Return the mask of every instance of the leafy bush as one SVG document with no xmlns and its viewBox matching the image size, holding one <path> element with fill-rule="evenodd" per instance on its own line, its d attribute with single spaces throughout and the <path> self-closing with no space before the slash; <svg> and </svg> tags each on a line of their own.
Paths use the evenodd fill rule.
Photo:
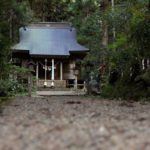
<svg viewBox="0 0 150 150">
<path fill-rule="evenodd" d="M 121 80 L 119 83 L 118 81 L 115 85 L 111 85 L 109 84 L 105 85 L 102 89 L 102 96 L 111 98 L 115 98 L 130 99 L 139 100 L 145 98 L 149 98 L 150 96 L 150 86 L 143 86 L 143 83 L 142 82 L 138 83 L 130 84 L 126 83 L 122 83 Z M 141 85 L 142 83 L 142 87 Z"/>
<path fill-rule="evenodd" d="M 23 93 L 27 91 L 26 85 L 20 83 L 16 80 L 1 80 L 0 83 L 0 97 L 10 96 L 14 95 L 18 93 Z"/>
<path fill-rule="evenodd" d="M 7 82 L 5 81 L 4 83 L 4 80 L 0 80 L 0 97 L 3 97 L 8 96 L 8 91 L 7 93 L 8 89 Z"/>
<path fill-rule="evenodd" d="M 102 96 L 107 98 L 108 97 L 112 97 L 113 87 L 112 85 L 108 84 L 104 86 L 103 87 L 101 93 Z"/>
<path fill-rule="evenodd" d="M 13 93 L 22 93 L 27 91 L 27 90 L 24 84 L 19 83 L 16 79 L 15 81 L 10 81 L 9 84 L 9 91 Z"/>
</svg>

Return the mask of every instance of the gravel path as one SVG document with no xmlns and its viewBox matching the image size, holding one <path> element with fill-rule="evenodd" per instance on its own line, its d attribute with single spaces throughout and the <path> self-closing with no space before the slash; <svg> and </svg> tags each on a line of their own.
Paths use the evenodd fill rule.
<svg viewBox="0 0 150 150">
<path fill-rule="evenodd" d="M 150 103 L 146 102 L 145 103 L 135 102 L 130 102 L 106 100 L 98 98 L 92 98 L 72 96 L 73 97 L 61 96 L 56 97 L 34 98 L 22 97 L 18 97 L 8 105 L 3 107 L 1 111 L 0 118 L 0 150 L 150 150 Z"/>
</svg>

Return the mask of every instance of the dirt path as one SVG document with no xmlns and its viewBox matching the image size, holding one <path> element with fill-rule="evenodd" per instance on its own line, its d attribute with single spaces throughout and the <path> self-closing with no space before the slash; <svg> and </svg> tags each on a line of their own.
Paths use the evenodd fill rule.
<svg viewBox="0 0 150 150">
<path fill-rule="evenodd" d="M 75 97 L 67 97 L 63 96 L 63 97 L 35 98 L 19 97 L 8 105 L 4 107 L 2 112 L 0 116 L 0 150 L 150 150 L 150 103 L 145 103 L 131 102 L 129 103 L 118 101 L 105 100 L 97 98 Z"/>
</svg>

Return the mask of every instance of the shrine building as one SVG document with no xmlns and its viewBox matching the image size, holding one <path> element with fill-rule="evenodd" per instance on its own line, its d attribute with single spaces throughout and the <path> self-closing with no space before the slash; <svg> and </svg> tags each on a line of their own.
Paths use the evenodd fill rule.
<svg viewBox="0 0 150 150">
<path fill-rule="evenodd" d="M 40 87 L 44 86 L 49 87 L 53 86 L 56 87 L 67 87 L 68 83 L 76 84 L 80 81 L 83 80 L 80 75 L 81 69 L 80 67 L 77 67 L 77 63 L 84 58 L 89 50 L 90 49 L 86 48 L 78 43 L 76 37 L 76 29 L 72 27 L 71 23 L 62 22 L 64 23 L 46 22 L 40 23 L 34 23 L 19 29 L 19 43 L 13 46 L 12 49 L 13 53 L 12 54 L 14 64 L 24 67 L 28 67 L 31 63 L 33 66 L 33 71 L 32 73 L 34 77 L 35 75 L 37 86 Z"/>
</svg>

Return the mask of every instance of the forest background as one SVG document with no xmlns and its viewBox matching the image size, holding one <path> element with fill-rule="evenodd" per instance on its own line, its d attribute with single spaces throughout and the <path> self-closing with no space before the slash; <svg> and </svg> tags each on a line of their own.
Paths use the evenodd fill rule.
<svg viewBox="0 0 150 150">
<path fill-rule="evenodd" d="M 71 22 L 78 32 L 78 41 L 82 44 L 88 47 L 90 51 L 86 58 L 81 62 L 86 78 L 91 73 L 90 70 L 96 75 L 100 73 L 101 77 L 100 83 L 101 87 L 101 95 L 105 97 L 133 99 L 150 98 L 150 23 L 150 1 L 148 0 L 95 0 L 0 0 L 0 95 L 11 95 L 12 93 L 16 93 L 20 91 L 24 91 L 24 87 L 16 81 L 12 81 L 9 79 L 9 75 L 18 72 L 24 73 L 27 70 L 18 68 L 11 64 L 11 52 L 10 47 L 18 41 L 18 28 L 26 25 L 32 22 L 44 21 L 47 22 L 59 22 L 63 21 Z M 105 69 L 100 70 L 101 67 Z M 91 66 L 85 68 L 86 66 Z"/>
</svg>

